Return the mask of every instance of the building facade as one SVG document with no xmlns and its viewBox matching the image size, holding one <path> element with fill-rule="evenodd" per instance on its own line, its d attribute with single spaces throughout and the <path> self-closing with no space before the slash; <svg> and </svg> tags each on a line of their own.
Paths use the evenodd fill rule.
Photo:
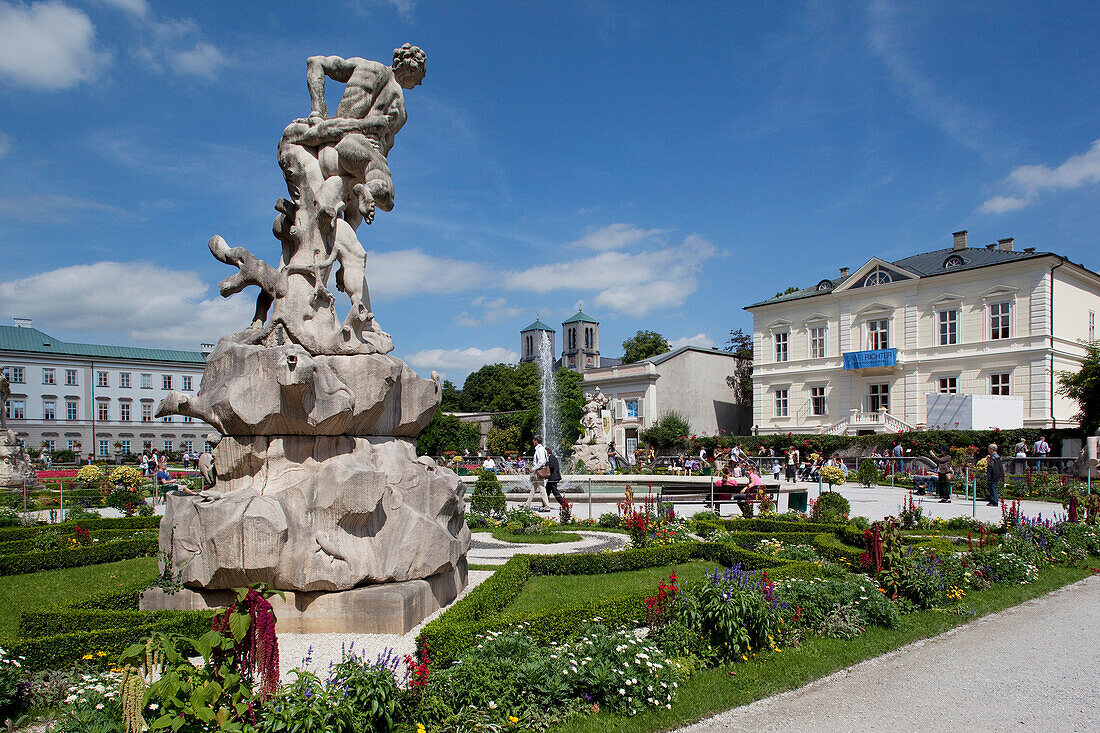
<svg viewBox="0 0 1100 733">
<path fill-rule="evenodd" d="M 8 378 L 12 395 L 3 406 L 10 430 L 15 430 L 29 448 L 44 446 L 52 451 L 65 450 L 106 458 L 118 453 L 140 453 L 144 448 L 191 452 L 205 449 L 204 435 L 213 430 L 207 423 L 179 416 L 155 418 L 156 406 L 171 389 L 194 395 L 200 388 L 206 358 L 202 352 L 66 343 L 32 327 L 28 320 L 17 319 L 18 326 L 0 326 L 0 366 Z"/>
<path fill-rule="evenodd" d="M 1057 393 L 1057 373 L 1078 369 L 1085 351 L 1081 341 L 1096 340 L 1095 322 L 1100 306 L 1100 275 L 1057 254 L 1028 248 L 1017 252 L 1011 238 L 978 249 L 967 246 L 967 231 L 955 232 L 953 247 L 888 262 L 875 257 L 853 272 L 841 267 L 839 278 L 824 279 L 812 287 L 745 307 L 753 316 L 754 372 L 754 426 L 762 433 L 797 432 L 866 433 L 921 428 L 954 428 L 948 411 L 934 410 L 935 424 L 928 419 L 929 394 L 991 395 L 1005 402 L 1019 402 L 1023 427 L 1071 427 L 1078 405 Z"/>
<path fill-rule="evenodd" d="M 613 438 L 618 448 L 629 455 L 637 447 L 641 431 L 650 427 L 664 414 L 674 411 L 684 416 L 697 434 L 716 435 L 720 433 L 736 434 L 747 430 L 749 416 L 747 410 L 736 404 L 734 391 L 727 379 L 735 373 L 738 358 L 731 352 L 687 346 L 642 361 L 585 371 L 581 389 L 588 392 L 598 387 L 610 398 L 614 419 Z"/>
<path fill-rule="evenodd" d="M 578 312 L 562 323 L 562 353 L 554 362 L 555 368 L 565 368 L 584 373 L 589 370 L 611 367 L 620 364 L 621 359 L 601 357 L 599 349 L 599 322 L 579 310 Z M 520 332 L 521 344 L 521 362 L 537 361 L 543 334 L 549 339 L 550 353 L 555 354 L 555 344 L 556 332 L 537 317 L 535 321 Z"/>
</svg>

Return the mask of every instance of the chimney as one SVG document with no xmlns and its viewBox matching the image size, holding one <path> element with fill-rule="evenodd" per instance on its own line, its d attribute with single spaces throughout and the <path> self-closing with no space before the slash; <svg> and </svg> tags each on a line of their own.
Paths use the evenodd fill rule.
<svg viewBox="0 0 1100 733">
<path fill-rule="evenodd" d="M 967 248 L 967 230 L 961 230 L 953 233 L 954 242 L 953 247 L 954 250 L 961 250 Z"/>
<path fill-rule="evenodd" d="M 840 275 L 842 279 L 847 278 L 849 275 L 849 268 L 847 267 L 843 267 L 839 268 L 840 271 Z"/>
<path fill-rule="evenodd" d="M 1014 251 L 1013 246 L 1014 238 L 1006 238 L 998 240 L 998 249 L 1001 251 L 1006 251 L 1010 252 Z"/>
</svg>

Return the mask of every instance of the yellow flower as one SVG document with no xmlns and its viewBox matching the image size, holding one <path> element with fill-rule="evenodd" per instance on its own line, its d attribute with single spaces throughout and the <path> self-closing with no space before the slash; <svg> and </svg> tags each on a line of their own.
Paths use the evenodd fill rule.
<svg viewBox="0 0 1100 733">
<path fill-rule="evenodd" d="M 518 717 L 514 716 L 509 716 L 509 720 L 510 724 L 515 724 L 519 721 Z"/>
<path fill-rule="evenodd" d="M 426 730 L 424 724 L 418 722 L 417 727 L 417 733 L 426 733 Z"/>
<path fill-rule="evenodd" d="M 86 660 L 90 660 L 93 659 L 93 655 L 90 653 L 82 656 L 82 659 Z"/>
<path fill-rule="evenodd" d="M 104 652 L 102 651 L 97 651 L 96 654 L 96 656 L 101 657 L 105 657 L 108 655 Z"/>
<path fill-rule="evenodd" d="M 748 661 L 748 656 L 743 654 L 742 657 L 743 661 Z"/>
</svg>

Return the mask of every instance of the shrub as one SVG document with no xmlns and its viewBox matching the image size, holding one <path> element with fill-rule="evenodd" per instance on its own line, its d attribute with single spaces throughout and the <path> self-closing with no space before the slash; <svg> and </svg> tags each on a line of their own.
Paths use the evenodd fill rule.
<svg viewBox="0 0 1100 733">
<path fill-rule="evenodd" d="M 602 513 L 598 519 L 598 526 L 606 528 L 616 528 L 621 526 L 621 520 L 619 514 L 607 512 L 609 513 Z"/>
<path fill-rule="evenodd" d="M 144 505 L 144 493 L 124 488 L 115 488 L 104 500 L 105 505 L 120 510 L 127 518 L 137 512 L 139 506 Z"/>
<path fill-rule="evenodd" d="M 811 521 L 826 523 L 847 523 L 850 510 L 850 504 L 847 499 L 837 492 L 827 492 L 821 494 L 813 503 L 810 513 Z"/>
<path fill-rule="evenodd" d="M 852 603 L 846 603 L 835 606 L 827 612 L 820 624 L 815 628 L 816 632 L 823 636 L 835 638 L 852 639 L 864 631 L 863 617 L 854 607 Z"/>
<path fill-rule="evenodd" d="M 770 648 L 773 634 L 781 624 L 779 603 L 774 594 L 774 588 L 764 573 L 746 571 L 738 564 L 726 569 L 717 569 L 704 576 L 703 582 L 680 594 L 674 613 L 677 622 L 695 631 L 704 646 L 692 651 L 705 659 L 711 659 L 723 662 L 745 660 L 755 651 Z"/>
<path fill-rule="evenodd" d="M 121 541 L 72 549 L 62 549 L 43 552 L 32 552 L 0 556 L 0 575 L 9 575 L 103 563 L 152 555 L 157 552 L 158 540 L 154 538 Z"/>
<path fill-rule="evenodd" d="M 499 519 L 504 518 L 506 507 L 506 498 L 496 475 L 490 471 L 483 470 L 479 474 L 471 496 L 471 512 Z"/>
<path fill-rule="evenodd" d="M 255 729 L 259 733 L 278 733 L 291 730 L 303 733 L 352 733 L 351 710 L 346 703 L 343 692 L 335 685 L 325 686 L 315 674 L 297 669 L 292 671 L 294 680 L 281 686 L 275 694 L 262 708 Z"/>
<path fill-rule="evenodd" d="M 791 578 L 776 581 L 776 596 L 791 609 L 799 609 L 795 623 L 812 630 L 820 630 L 831 610 L 841 605 L 849 605 L 862 619 L 860 625 L 871 624 L 888 627 L 895 626 L 899 618 L 896 606 L 880 591 L 874 582 L 865 577 L 845 574 L 845 576 L 820 579 L 801 579 Z"/>
<path fill-rule="evenodd" d="M 874 485 L 879 481 L 882 476 L 882 472 L 871 459 L 866 459 L 861 462 L 857 472 L 857 479 L 865 486 L 869 487 Z"/>
<path fill-rule="evenodd" d="M 839 485 L 845 483 L 845 474 L 841 468 L 834 466 L 826 466 L 821 468 L 819 473 L 821 480 L 831 486 Z"/>
<path fill-rule="evenodd" d="M 518 525 L 519 529 L 525 529 L 528 527 L 541 524 L 543 520 L 538 514 L 529 508 L 522 506 L 506 512 L 506 520 L 508 525 Z"/>
<path fill-rule="evenodd" d="M 142 484 L 142 477 L 138 469 L 132 466 L 119 466 L 112 471 L 107 482 L 117 487 L 123 487 L 132 490 L 139 488 Z"/>
</svg>

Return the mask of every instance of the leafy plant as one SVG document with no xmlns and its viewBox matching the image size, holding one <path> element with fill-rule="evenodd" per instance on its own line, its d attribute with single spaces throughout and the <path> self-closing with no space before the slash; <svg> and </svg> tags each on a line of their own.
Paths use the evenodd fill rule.
<svg viewBox="0 0 1100 733">
<path fill-rule="evenodd" d="M 744 571 L 739 563 L 727 569 L 717 569 L 705 575 L 702 583 L 680 594 L 680 602 L 676 610 L 677 619 L 687 627 L 693 630 L 707 646 L 699 652 L 720 662 L 747 660 L 748 655 L 771 646 L 770 642 L 781 621 L 779 603 L 774 594 L 774 585 L 768 581 L 766 573 Z"/>
<path fill-rule="evenodd" d="M 504 518 L 506 506 L 506 498 L 498 479 L 494 472 L 482 470 L 479 474 L 471 496 L 471 512 L 499 519 Z"/>
<path fill-rule="evenodd" d="M 813 503 L 810 512 L 810 519 L 815 522 L 832 523 L 847 523 L 850 510 L 850 504 L 847 499 L 837 492 L 827 492 L 821 494 Z"/>
<path fill-rule="evenodd" d="M 856 475 L 861 484 L 867 487 L 873 486 L 879 481 L 882 476 L 882 471 L 876 466 L 874 461 L 870 459 L 865 459 L 861 462 Z"/>
</svg>

